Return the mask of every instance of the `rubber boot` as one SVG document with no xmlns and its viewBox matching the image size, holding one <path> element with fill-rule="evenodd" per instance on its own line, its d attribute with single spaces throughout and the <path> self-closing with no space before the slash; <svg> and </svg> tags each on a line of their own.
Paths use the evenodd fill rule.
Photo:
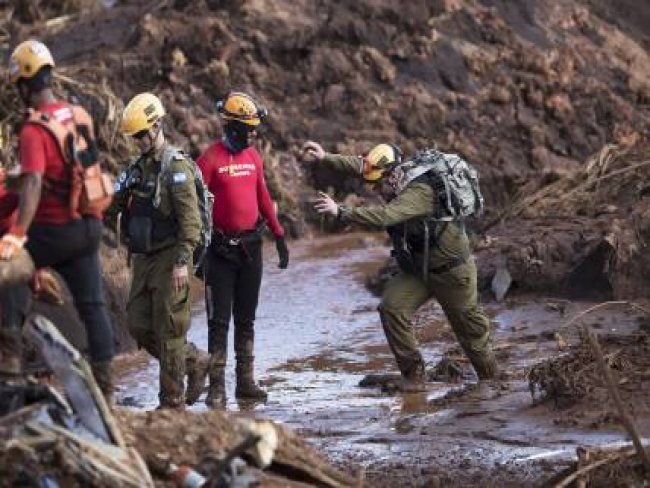
<svg viewBox="0 0 650 488">
<path fill-rule="evenodd" d="M 417 393 L 426 391 L 424 362 L 418 362 L 402 375 L 402 381 L 400 389 L 403 393 Z"/>
<path fill-rule="evenodd" d="M 187 383 L 185 397 L 185 401 L 187 405 L 192 405 L 198 400 L 204 389 L 210 363 L 210 356 L 206 353 L 200 350 L 192 343 L 186 344 L 186 369 Z"/>
<path fill-rule="evenodd" d="M 0 377 L 7 379 L 13 379 L 21 376 L 22 372 L 22 334 L 21 329 L 15 328 L 0 328 Z"/>
<path fill-rule="evenodd" d="M 236 374 L 237 378 L 235 394 L 236 398 L 267 401 L 268 395 L 263 389 L 256 385 L 254 378 L 254 372 L 253 370 L 254 357 L 237 357 Z"/>
<path fill-rule="evenodd" d="M 248 399 L 266 401 L 268 397 L 267 393 L 257 385 L 254 380 L 254 330 L 253 321 L 245 321 L 235 320 L 235 341 L 236 363 L 236 384 L 235 397 L 243 399 Z"/>
<path fill-rule="evenodd" d="M 208 320 L 208 349 L 210 354 L 209 369 L 209 384 L 208 393 L 205 402 L 208 407 L 215 409 L 225 409 L 226 404 L 225 375 L 225 370 L 227 354 L 227 345 L 229 322 L 228 320 L 214 320 Z"/>
<path fill-rule="evenodd" d="M 109 361 L 95 362 L 91 363 L 91 369 L 96 383 L 108 403 L 111 404 L 114 390 L 112 364 L 110 360 Z"/>
</svg>

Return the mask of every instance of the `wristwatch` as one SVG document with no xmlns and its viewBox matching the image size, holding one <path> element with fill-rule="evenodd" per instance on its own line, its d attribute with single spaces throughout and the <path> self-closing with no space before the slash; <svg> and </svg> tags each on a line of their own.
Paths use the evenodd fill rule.
<svg viewBox="0 0 650 488">
<path fill-rule="evenodd" d="M 179 266 L 178 267 L 187 265 L 188 263 L 188 259 L 185 257 L 180 257 L 176 259 L 175 266 Z"/>
</svg>

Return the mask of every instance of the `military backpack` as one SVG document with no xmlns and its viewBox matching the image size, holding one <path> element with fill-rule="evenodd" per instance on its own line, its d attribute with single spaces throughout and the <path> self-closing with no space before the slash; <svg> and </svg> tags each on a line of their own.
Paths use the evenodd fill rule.
<svg viewBox="0 0 650 488">
<path fill-rule="evenodd" d="M 461 221 L 470 216 L 480 216 L 484 208 L 484 200 L 480 190 L 478 173 L 475 168 L 462 158 L 455 154 L 446 154 L 434 148 L 417 152 L 412 158 L 406 161 L 396 168 L 398 181 L 397 188 L 397 193 L 403 191 L 410 182 L 425 175 L 425 179 L 432 187 L 436 196 L 436 213 L 433 220 L 442 221 Z"/>
<path fill-rule="evenodd" d="M 168 145 L 163 152 L 161 164 L 160 176 L 161 180 L 174 176 L 169 174 L 172 161 L 178 158 L 183 158 L 191 162 L 193 166 L 194 184 L 195 184 L 201 223 L 201 228 L 200 241 L 194 252 L 193 261 L 195 272 L 202 264 L 211 241 L 212 235 L 212 214 L 214 201 L 214 197 L 203 180 L 202 173 L 192 158 L 188 156 L 180 149 L 174 146 Z M 154 197 L 154 206 L 158 206 L 160 202 Z"/>
</svg>

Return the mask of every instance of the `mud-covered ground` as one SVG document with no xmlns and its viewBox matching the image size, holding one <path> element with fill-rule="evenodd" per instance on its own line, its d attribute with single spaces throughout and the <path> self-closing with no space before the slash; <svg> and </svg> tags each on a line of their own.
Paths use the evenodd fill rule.
<svg viewBox="0 0 650 488">
<path fill-rule="evenodd" d="M 454 382 L 430 382 L 427 393 L 403 395 L 377 388 L 358 388 L 359 381 L 367 374 L 396 372 L 376 312 L 377 299 L 363 287 L 364 276 L 377 271 L 387 252 L 381 235 L 354 234 L 337 237 L 319 238 L 294 245 L 294 265 L 284 272 L 277 271 L 272 247 L 267 249 L 265 278 L 257 324 L 256 373 L 271 395 L 267 405 L 238 403 L 234 398 L 234 365 L 228 369 L 229 410 L 247 412 L 286 424 L 310 441 L 336 465 L 353 474 L 364 469 L 367 486 L 527 486 L 543 483 L 573 464 L 577 446 L 596 446 L 627 440 L 602 384 L 591 385 L 590 393 L 567 404 L 531 396 L 527 375 L 529 368 L 547 358 L 563 354 L 553 333 L 576 314 L 592 306 L 592 302 L 572 302 L 556 297 L 520 295 L 498 305 L 487 297 L 485 305 L 492 320 L 496 352 L 507 380 L 478 386 L 438 307 L 431 302 L 418 313 L 416 326 L 430 370 L 444 355 L 461 363 L 467 378 Z M 643 436 L 650 436 L 650 378 L 645 374 L 650 365 L 644 343 L 648 317 L 622 305 L 587 315 L 585 319 L 599 333 L 624 337 L 604 340 L 605 354 L 635 354 L 634 375 L 629 369 L 621 380 L 621 393 Z M 144 359 L 124 375 L 117 401 L 137 409 L 151 409 L 156 403 L 156 365 Z M 205 318 L 198 309 L 190 336 L 205 347 Z M 580 343 L 576 328 L 570 327 L 562 336 L 568 345 Z M 598 376 L 594 365 L 585 361 L 585 376 Z M 638 349 L 622 349 L 621 340 L 640 344 Z M 191 410 L 200 411 L 205 407 L 198 405 Z"/>
<path fill-rule="evenodd" d="M 632 0 L 429 0 L 260 1 L 17 0 L 0 2 L 0 53 L 6 59 L 14 44 L 32 35 L 46 41 L 57 60 L 57 91 L 85 103 L 95 118 L 107 168 L 117 172 L 135 148 L 118 131 L 120 112 L 126 99 L 146 89 L 160 94 L 167 108 L 166 130 L 172 139 L 195 155 L 221 132 L 213 101 L 232 87 L 255 93 L 270 110 L 269 124 L 257 142 L 266 162 L 266 176 L 290 235 L 309 234 L 308 220 L 325 230 L 330 223 L 314 218 L 309 202 L 315 188 L 332 190 L 340 199 L 362 190 L 358 184 L 320 168 L 303 164 L 297 149 L 306 138 L 320 140 L 328 150 L 360 153 L 378 141 L 398 142 L 408 152 L 434 143 L 469 159 L 480 171 L 489 211 L 475 228 L 482 289 L 488 295 L 495 272 L 506 269 L 513 279 L 512 298 L 501 304 L 486 303 L 494 320 L 496 343 L 510 380 L 475 391 L 471 381 L 455 385 L 433 383 L 428 394 L 404 397 L 355 387 L 363 374 L 391 370 L 393 364 L 374 311 L 377 302 L 361 283 L 385 263 L 384 238 L 359 236 L 295 243 L 291 268 L 280 274 L 269 255 L 260 314 L 258 372 L 272 394 L 265 406 L 229 404 L 230 409 L 249 409 L 296 427 L 342 466 L 365 467 L 369 486 L 527 485 L 547 479 L 568 463 L 576 446 L 622 439 L 602 389 L 594 388 L 565 410 L 556 410 L 555 400 L 533 405 L 523 371 L 538 360 L 560 353 L 553 335 L 554 327 L 591 303 L 572 300 L 646 297 L 650 227 L 647 144 L 650 115 L 649 4 Z M 119 400 L 134 409 L 155 405 L 155 367 L 142 353 L 122 357 L 125 374 Z M 636 373 L 624 377 L 623 394 L 646 434 L 647 398 L 643 347 L 615 337 L 605 344 L 608 354 L 632 353 Z M 129 278 L 122 252 L 104 248 L 103 265 L 120 348 L 133 346 L 123 325 L 125 296 Z M 420 314 L 418 326 L 427 359 L 435 364 L 448 351 L 461 359 L 438 309 L 429 306 Z M 0 87 L 0 151 L 4 164 L 13 162 L 12 131 L 18 119 L 17 98 L 3 75 Z M 631 338 L 640 318 L 624 309 L 606 312 L 596 324 L 602 332 L 614 327 Z M 206 334 L 199 306 L 191 338 L 204 345 Z M 57 311 L 69 337 L 81 338 L 80 326 Z"/>
</svg>

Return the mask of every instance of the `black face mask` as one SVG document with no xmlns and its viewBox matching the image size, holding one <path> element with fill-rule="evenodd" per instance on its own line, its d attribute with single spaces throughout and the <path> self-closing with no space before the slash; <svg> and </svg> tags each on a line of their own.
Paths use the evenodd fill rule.
<svg viewBox="0 0 650 488">
<path fill-rule="evenodd" d="M 226 146 L 227 144 L 229 151 L 235 154 L 241 152 L 249 146 L 249 136 L 251 129 L 248 125 L 238 121 L 229 121 L 224 128 Z"/>
</svg>

